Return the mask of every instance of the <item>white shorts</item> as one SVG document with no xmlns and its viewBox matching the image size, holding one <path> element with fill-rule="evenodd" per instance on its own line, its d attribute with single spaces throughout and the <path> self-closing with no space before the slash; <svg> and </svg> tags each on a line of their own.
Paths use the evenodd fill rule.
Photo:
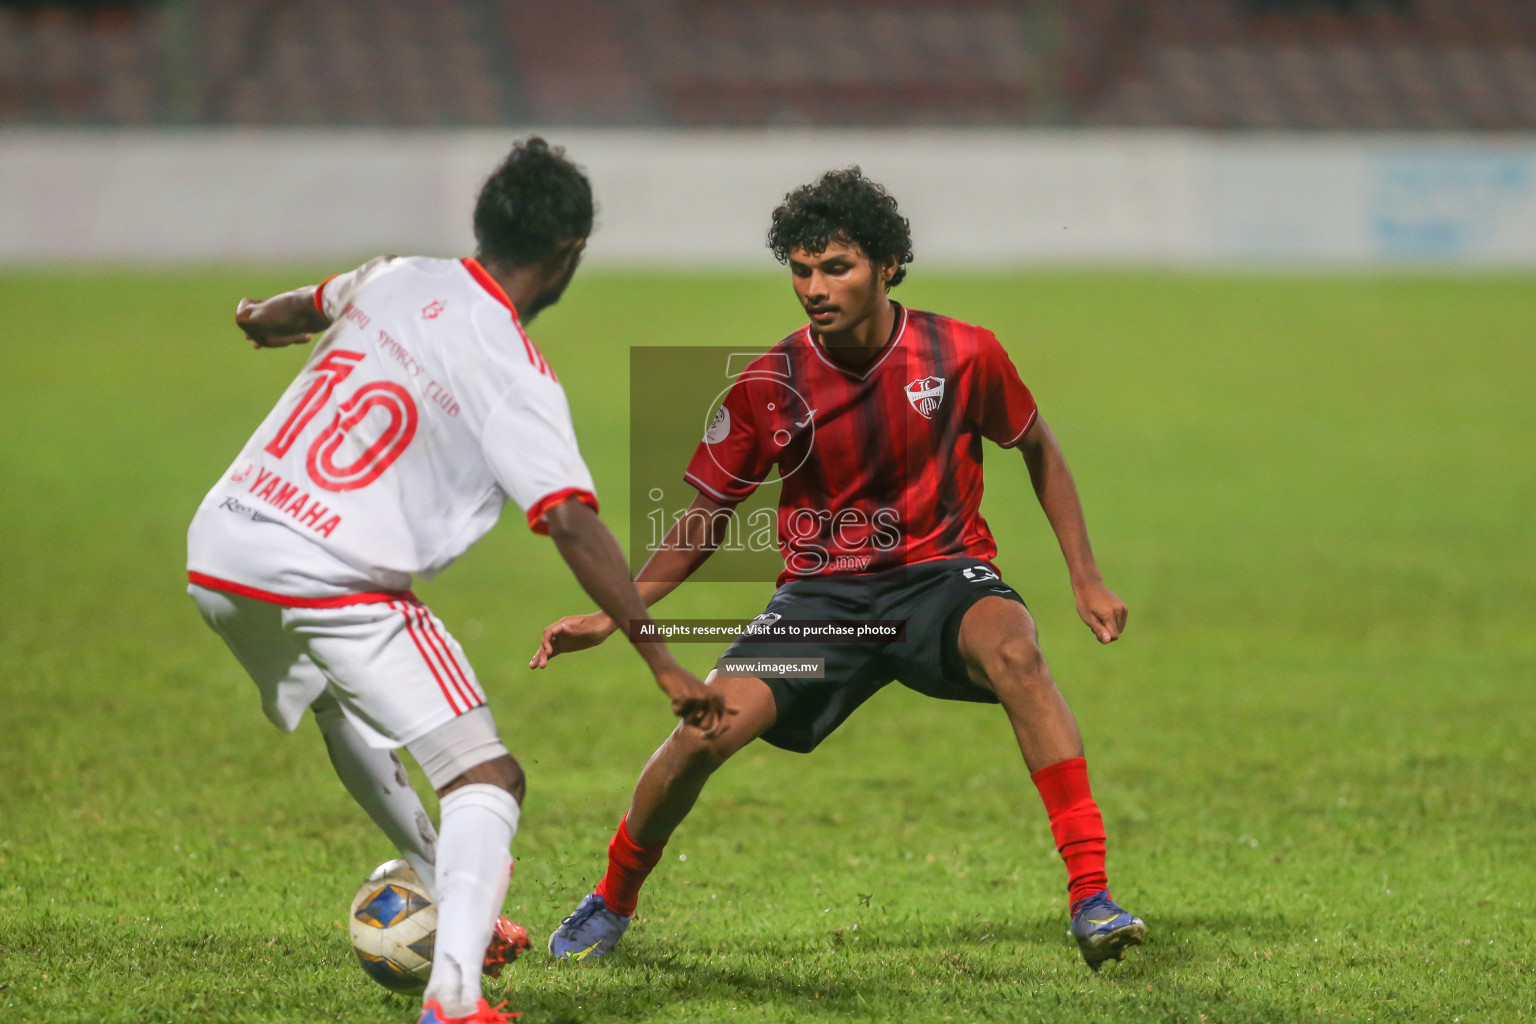
<svg viewBox="0 0 1536 1024">
<path fill-rule="evenodd" d="M 411 598 L 326 608 L 291 607 L 191 584 L 187 589 L 208 625 L 218 633 L 257 685 L 265 714 L 279 729 L 293 731 L 312 702 L 323 693 L 329 693 L 371 746 L 390 749 L 411 743 L 485 703 L 485 696 L 460 646 L 427 606 Z"/>
</svg>

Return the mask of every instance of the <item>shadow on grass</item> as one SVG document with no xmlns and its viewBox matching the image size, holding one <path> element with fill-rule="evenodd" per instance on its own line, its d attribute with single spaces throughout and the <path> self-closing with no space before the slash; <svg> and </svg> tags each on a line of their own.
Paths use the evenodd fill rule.
<svg viewBox="0 0 1536 1024">
<path fill-rule="evenodd" d="M 1179 1006 L 1218 1006 L 1231 1019 L 1283 1021 L 1291 1010 L 1247 992 L 1231 993 L 1208 977 L 1185 980 L 1179 970 L 1203 959 L 1227 958 L 1243 946 L 1288 945 L 1305 927 L 1276 915 L 1227 914 L 1170 916 L 1150 923 L 1147 945 L 1130 951 L 1125 962 L 1091 975 L 1068 937 L 1064 919 L 1049 917 L 994 925 L 978 921 L 961 926 L 893 921 L 864 929 L 852 940 L 846 931 L 773 937 L 747 936 L 728 945 L 647 942 L 643 935 L 599 963 L 560 965 L 555 970 L 611 972 L 596 990 L 588 985 L 580 994 L 510 988 L 507 993 L 526 1021 L 565 1024 L 604 1019 L 644 1019 L 672 1004 L 697 1000 L 773 1006 L 793 1015 L 879 1016 L 897 1005 L 914 1012 L 943 1003 L 964 1006 L 980 1017 L 1006 1016 L 1005 1007 L 1026 992 L 1054 1003 L 1075 1001 L 1086 987 L 1097 1001 L 1107 996 Z"/>
</svg>

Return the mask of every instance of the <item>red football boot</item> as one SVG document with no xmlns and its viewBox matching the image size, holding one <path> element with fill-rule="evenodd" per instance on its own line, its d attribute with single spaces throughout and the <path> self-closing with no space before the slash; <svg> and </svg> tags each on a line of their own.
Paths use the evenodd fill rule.
<svg viewBox="0 0 1536 1024">
<path fill-rule="evenodd" d="M 436 1001 L 429 1002 L 424 1005 L 418 1024 L 514 1024 L 521 1015 L 517 1013 L 507 1013 L 503 1011 L 504 1003 L 492 1008 L 483 998 L 478 1001 L 477 1007 L 470 1014 L 460 1017 L 448 1017 L 443 1014 L 440 1004 Z"/>
<path fill-rule="evenodd" d="M 532 947 L 526 928 L 504 916 L 499 916 L 496 922 L 490 944 L 487 949 L 483 965 L 483 975 L 498 978 L 504 965 L 508 964 Z"/>
</svg>

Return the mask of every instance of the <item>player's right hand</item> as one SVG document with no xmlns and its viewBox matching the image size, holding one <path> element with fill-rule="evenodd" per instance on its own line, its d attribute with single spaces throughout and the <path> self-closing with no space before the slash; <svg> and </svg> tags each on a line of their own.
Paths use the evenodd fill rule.
<svg viewBox="0 0 1536 1024">
<path fill-rule="evenodd" d="M 559 654 L 586 649 L 598 645 L 616 630 L 610 618 L 605 613 L 597 612 L 588 614 L 564 617 L 544 629 L 539 649 L 529 663 L 530 668 L 538 669 L 547 666 L 549 659 Z"/>
<path fill-rule="evenodd" d="M 717 736 L 724 728 L 726 715 L 730 713 L 726 706 L 723 694 L 706 686 L 693 674 L 678 665 L 656 672 L 656 681 L 670 699 L 673 713 L 687 724 L 699 729 L 707 739 Z"/>
<path fill-rule="evenodd" d="M 256 349 L 284 347 L 296 344 L 306 344 L 312 339 L 309 333 L 284 333 L 262 322 L 261 315 L 263 303 L 244 298 L 237 305 L 235 318 L 236 324 Z"/>
</svg>

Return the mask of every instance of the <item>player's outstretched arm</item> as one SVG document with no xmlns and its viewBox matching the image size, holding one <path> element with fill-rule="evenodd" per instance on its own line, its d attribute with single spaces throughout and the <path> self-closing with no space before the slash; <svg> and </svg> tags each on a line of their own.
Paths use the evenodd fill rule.
<svg viewBox="0 0 1536 1024">
<path fill-rule="evenodd" d="M 676 521 L 658 549 L 647 562 L 634 581 L 646 608 L 654 605 L 678 586 L 712 555 L 723 538 L 734 508 L 700 493 L 688 510 Z M 614 619 L 604 612 L 563 617 L 545 629 L 539 649 L 530 661 L 530 668 L 542 668 L 556 655 L 589 648 L 602 642 L 619 627 Z"/>
<path fill-rule="evenodd" d="M 310 342 L 311 334 L 326 330 L 332 321 L 316 307 L 314 286 L 306 286 L 264 300 L 240 299 L 235 316 L 236 324 L 257 349 L 282 347 Z"/>
<path fill-rule="evenodd" d="M 1055 437 L 1043 418 L 1037 417 L 1019 444 L 1037 497 L 1053 529 L 1067 564 L 1079 614 L 1101 643 L 1107 644 L 1118 638 L 1124 629 L 1128 612 L 1124 603 L 1104 584 L 1093 554 L 1079 497 L 1070 471 Z"/>
<path fill-rule="evenodd" d="M 631 637 L 639 625 L 650 621 L 636 586 L 629 578 L 627 562 L 616 539 L 591 508 L 573 499 L 550 508 L 545 514 L 550 537 L 585 591 L 612 621 L 631 625 Z M 664 642 L 656 641 L 635 643 L 635 649 L 651 669 L 659 687 L 669 696 L 674 714 L 713 737 L 721 728 L 725 711 L 723 695 L 706 687 L 692 674 L 679 665 Z"/>
</svg>

